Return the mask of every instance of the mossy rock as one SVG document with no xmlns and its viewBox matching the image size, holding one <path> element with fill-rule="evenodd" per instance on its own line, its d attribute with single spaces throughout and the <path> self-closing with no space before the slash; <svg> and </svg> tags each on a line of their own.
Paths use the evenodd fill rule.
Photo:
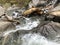
<svg viewBox="0 0 60 45">
<path fill-rule="evenodd" d="M 10 5 L 15 4 L 21 7 L 26 6 L 30 0 L 0 0 L 0 4 L 6 5 L 4 4 L 9 3 L 11 3 L 7 5 L 9 5 L 12 4 Z"/>
<path fill-rule="evenodd" d="M 8 8 L 12 6 L 11 5 L 10 3 L 6 3 L 2 6 L 6 9 Z"/>
</svg>

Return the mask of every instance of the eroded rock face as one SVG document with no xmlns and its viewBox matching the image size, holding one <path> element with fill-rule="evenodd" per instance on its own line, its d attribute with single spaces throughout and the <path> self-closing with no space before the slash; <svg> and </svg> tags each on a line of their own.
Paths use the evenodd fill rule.
<svg viewBox="0 0 60 45">
<path fill-rule="evenodd" d="M 60 23 L 50 22 L 45 25 L 42 25 L 38 32 L 42 33 L 40 34 L 50 39 L 55 39 L 58 34 L 59 36 L 60 32 L 59 33 L 60 29 Z"/>
</svg>

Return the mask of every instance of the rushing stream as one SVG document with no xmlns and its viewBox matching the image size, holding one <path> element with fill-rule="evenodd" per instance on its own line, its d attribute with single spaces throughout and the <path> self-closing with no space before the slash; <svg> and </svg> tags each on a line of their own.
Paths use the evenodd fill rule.
<svg viewBox="0 0 60 45">
<path fill-rule="evenodd" d="M 50 41 L 45 38 L 45 37 L 38 34 L 27 34 L 22 37 L 23 43 L 22 45 L 60 45 L 60 44 L 58 44 L 55 42 Z"/>
<path fill-rule="evenodd" d="M 21 21 L 20 25 L 16 25 L 16 29 L 14 30 L 12 30 L 4 32 L 4 35 L 2 36 L 8 35 L 10 33 L 15 32 L 19 30 L 31 30 L 39 25 L 40 23 L 38 19 L 35 19 L 34 17 L 32 18 L 27 18 L 21 19 Z"/>
<path fill-rule="evenodd" d="M 15 10 L 15 9 L 14 10 L 8 10 L 8 11 L 6 11 L 8 15 L 11 15 L 13 18 L 19 18 L 20 24 L 17 25 L 15 25 L 15 23 L 13 23 L 15 27 L 15 29 L 11 29 L 11 30 L 5 30 L 0 34 L 0 45 L 60 45 L 60 23 L 54 22 L 49 20 L 47 21 L 45 20 L 45 16 L 41 16 L 39 17 L 39 16 L 37 16 L 38 14 L 36 16 L 35 15 L 31 17 L 23 17 L 21 18 L 20 16 L 21 16 L 21 13 L 25 11 L 25 9 L 17 9 Z M 45 5 L 45 2 L 47 4 L 47 2 L 43 0 L 32 0 L 32 2 L 29 3 L 29 7 L 28 8 L 30 7 L 31 8 L 32 6 L 37 6 L 38 4 L 42 4 L 43 3 Z M 54 2 L 54 5 L 57 0 L 53 0 L 52 4 Z M 39 3 L 39 1 L 41 2 Z M 14 11 L 16 11 L 15 13 Z M 21 11 L 19 12 L 19 11 Z M 14 13 L 14 15 L 13 14 Z M 36 1 L 37 1 L 37 2 Z M 55 1 L 55 2 L 54 1 Z M 17 11 L 18 10 L 18 11 Z M 12 13 L 13 12 L 13 13 Z M 33 15 L 33 14 L 32 15 Z"/>
<path fill-rule="evenodd" d="M 17 33 L 18 30 L 18 33 L 21 29 L 22 31 L 27 30 L 32 30 L 32 29 L 37 27 L 40 23 L 40 22 L 39 18 L 35 18 L 34 17 L 30 18 L 25 18 L 20 20 L 22 21 L 20 25 L 17 25 L 15 30 L 6 31 L 3 33 L 4 39 L 2 41 L 2 45 L 60 45 L 60 44 L 54 41 L 49 40 L 43 36 L 39 33 L 31 33 L 31 32 L 27 34 L 23 34 L 24 32 L 21 34 Z"/>
</svg>

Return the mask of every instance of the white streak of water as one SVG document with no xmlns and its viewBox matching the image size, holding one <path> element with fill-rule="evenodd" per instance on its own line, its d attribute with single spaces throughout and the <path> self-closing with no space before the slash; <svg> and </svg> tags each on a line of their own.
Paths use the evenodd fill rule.
<svg viewBox="0 0 60 45">
<path fill-rule="evenodd" d="M 19 29 L 22 30 L 30 30 L 38 26 L 39 22 L 39 20 L 33 21 L 26 20 L 28 21 L 25 22 L 27 23 L 22 26 L 20 25 L 16 26 L 16 29 L 19 30 Z"/>
<path fill-rule="evenodd" d="M 60 44 L 59 44 L 55 42 L 49 41 L 44 37 L 38 34 L 26 34 L 26 35 L 22 37 L 23 42 L 22 45 L 60 45 Z"/>
<path fill-rule="evenodd" d="M 32 20 L 29 18 L 25 18 L 26 22 L 25 20 L 26 23 L 23 25 L 24 24 L 20 25 L 17 25 L 15 30 L 13 30 L 5 31 L 3 34 L 3 36 L 10 35 L 8 34 L 13 33 L 19 30 L 30 30 L 38 26 L 40 22 L 39 21 L 38 19 L 34 21 L 30 21 Z"/>
</svg>

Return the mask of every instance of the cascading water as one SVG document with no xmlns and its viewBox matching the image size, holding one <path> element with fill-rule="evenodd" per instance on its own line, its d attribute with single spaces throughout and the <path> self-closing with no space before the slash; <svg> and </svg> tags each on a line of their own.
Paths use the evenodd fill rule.
<svg viewBox="0 0 60 45">
<path fill-rule="evenodd" d="M 2 37 L 0 37 L 0 45 L 60 45 L 60 43 L 59 42 L 60 42 L 60 35 L 57 35 L 56 38 L 54 37 L 55 35 L 52 35 L 52 34 L 56 34 L 55 30 L 54 30 L 54 27 L 53 30 L 52 29 L 50 30 L 50 29 L 52 26 L 51 25 L 48 25 L 48 27 L 45 24 L 46 28 L 44 26 L 42 27 L 43 29 L 40 29 L 45 31 L 42 31 L 43 33 L 42 34 L 46 33 L 46 32 L 49 32 L 47 34 L 50 34 L 51 31 L 51 35 L 48 36 L 51 36 L 52 35 L 54 37 L 54 40 L 47 39 L 45 36 L 42 36 L 39 31 L 38 32 L 34 32 L 34 29 L 39 30 L 39 29 L 36 29 L 41 27 L 38 27 L 39 24 L 41 24 L 41 21 L 45 18 L 42 18 L 40 19 L 40 17 L 36 17 L 35 16 L 30 18 L 25 18 L 25 17 L 21 18 L 19 16 L 21 16 L 22 15 L 14 12 L 15 13 L 15 16 L 12 17 L 16 18 L 17 15 L 19 15 L 18 18 L 20 18 L 19 20 L 20 20 L 20 24 L 19 25 L 16 25 L 16 29 L 15 30 L 8 30 L 4 32 L 1 34 L 2 35 Z M 35 5 L 36 6 L 38 4 L 39 0 L 38 1 L 36 0 L 35 1 L 33 0 L 33 4 L 29 4 L 30 7 L 32 7 L 32 5 Z M 9 12 L 8 16 L 9 14 L 12 15 L 12 12 L 17 10 L 7 11 L 7 14 Z M 43 1 L 42 0 L 40 1 L 41 3 L 43 2 L 44 4 L 46 3 L 44 3 L 45 1 L 44 0 Z M 25 10 L 23 11 L 23 10 L 20 10 L 21 11 L 21 13 L 24 12 Z M 60 28 L 58 27 L 58 30 L 60 30 Z M 41 20 L 41 19 L 43 19 Z M 42 23 L 44 23 L 42 22 Z M 47 31 L 47 30 L 49 30 Z M 36 1 L 37 1 L 37 2 Z M 18 9 L 19 10 L 19 9 Z M 19 12 L 20 13 L 20 12 Z M 57 26 L 56 26 L 57 27 Z M 50 28 L 49 28 L 50 27 Z M 48 28 L 48 29 L 47 29 Z M 58 41 L 59 41 L 59 42 Z"/>
<path fill-rule="evenodd" d="M 16 29 L 15 30 L 6 31 L 3 33 L 4 39 L 2 45 L 60 45 L 60 44 L 58 44 L 57 42 L 53 42 L 53 41 L 48 40 L 47 38 L 45 38 L 44 36 L 40 35 L 40 33 L 28 33 L 28 34 L 25 34 L 23 35 L 23 32 L 22 35 L 21 34 L 19 34 L 19 37 L 18 34 L 16 36 L 15 33 L 20 30 L 24 31 L 24 30 L 31 30 L 36 27 L 40 24 L 39 19 L 36 18 L 25 18 L 25 20 L 23 19 L 23 21 L 22 22 L 24 22 L 24 23 L 22 23 L 21 24 L 16 26 Z M 8 42 L 4 42 L 8 40 Z M 15 40 L 14 38 L 16 38 Z M 25 21 L 25 22 L 24 21 Z M 11 35 L 10 35 L 11 34 Z M 15 36 L 14 35 L 15 35 Z M 8 38 L 9 38 L 9 39 Z M 10 41 L 9 41 L 10 40 Z"/>
<path fill-rule="evenodd" d="M 38 34 L 27 34 L 22 37 L 23 42 L 22 45 L 56 45 L 60 45 L 60 44 L 58 44 L 58 43 L 47 40 L 45 37 Z"/>
<path fill-rule="evenodd" d="M 26 24 L 21 25 L 17 25 L 16 28 L 17 30 L 21 29 L 19 30 L 29 30 L 33 29 L 33 28 L 38 26 L 39 24 L 39 20 L 37 19 L 33 20 L 35 19 L 32 20 L 31 18 L 25 18 L 24 22 L 25 21 L 24 23 Z"/>
<path fill-rule="evenodd" d="M 34 18 L 33 19 L 31 18 L 24 18 L 23 20 L 22 18 L 20 25 L 16 25 L 16 29 L 14 30 L 9 31 L 5 31 L 3 36 L 5 36 L 7 34 L 18 31 L 19 30 L 31 30 L 36 27 L 40 24 L 39 20 Z"/>
</svg>

